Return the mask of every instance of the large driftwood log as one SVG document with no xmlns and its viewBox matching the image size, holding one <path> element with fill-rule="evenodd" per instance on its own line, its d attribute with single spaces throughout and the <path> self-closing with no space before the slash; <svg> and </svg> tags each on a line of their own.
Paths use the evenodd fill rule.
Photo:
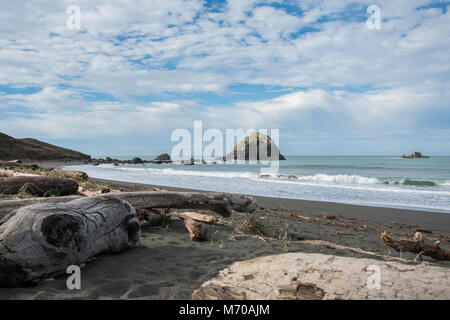
<svg viewBox="0 0 450 320">
<path fill-rule="evenodd" d="M 189 231 L 190 235 L 190 239 L 196 241 L 206 241 L 208 238 L 208 230 L 205 226 L 198 222 L 190 218 L 185 218 L 184 221 L 185 226 L 188 231 Z"/>
<path fill-rule="evenodd" d="M 75 194 L 77 193 L 78 185 L 76 181 L 69 179 L 44 176 L 13 176 L 15 177 L 0 178 L 0 193 L 5 194 L 15 194 L 19 193 L 21 189 L 32 195 L 39 196 L 52 195 L 63 196 Z"/>
<path fill-rule="evenodd" d="M 382 299 L 386 300 L 423 299 L 450 299 L 450 277 L 448 268 L 424 265 L 412 265 L 396 262 L 388 262 L 377 259 L 356 258 L 319 254 L 295 252 L 270 256 L 265 256 L 245 261 L 234 263 L 223 270 L 214 278 L 206 282 L 192 294 L 192 299 L 197 300 L 275 300 L 282 299 L 305 300 L 309 299 L 340 300 L 344 299 L 357 300 Z"/>
<path fill-rule="evenodd" d="M 230 217 L 232 210 L 241 211 L 246 211 L 253 212 L 256 208 L 256 200 L 252 197 L 234 194 L 220 193 L 202 193 L 180 192 L 127 192 L 111 194 L 111 196 L 118 197 L 123 200 L 127 201 L 137 208 L 163 208 L 186 209 L 201 209 L 210 210 L 225 217 Z"/>
<path fill-rule="evenodd" d="M 78 196 L 64 196 L 60 197 L 36 198 L 23 199 L 19 200 L 6 200 L 0 201 L 0 219 L 5 216 L 18 209 L 27 206 L 37 204 L 65 203 L 70 201 L 83 198 L 84 197 Z"/>
<path fill-rule="evenodd" d="M 165 208 L 188 209 L 201 209 L 210 210 L 219 214 L 225 217 L 230 217 L 232 210 L 247 212 L 253 212 L 256 208 L 256 202 L 253 197 L 233 194 L 221 193 L 201 193 L 179 192 L 124 192 L 122 193 L 112 193 L 100 196 L 103 197 L 114 197 L 119 198 L 128 202 L 136 208 Z M 41 203 L 47 203 L 66 202 L 77 198 L 73 197 L 58 197 L 56 198 L 45 198 L 17 200 L 8 200 L 0 201 L 0 218 L 21 207 L 32 204 Z"/>
<path fill-rule="evenodd" d="M 77 265 L 96 255 L 106 252 L 112 253 L 122 251 L 134 247 L 140 237 L 140 229 L 135 210 L 129 203 L 113 197 L 94 197 L 78 199 L 65 203 L 47 203 L 34 205 L 21 208 L 0 220 L 0 287 L 13 287 L 22 286 L 64 272 L 69 265 Z"/>
<path fill-rule="evenodd" d="M 381 233 L 381 238 L 386 245 L 394 249 L 398 252 L 410 252 L 423 255 L 428 256 L 437 260 L 450 260 L 450 251 L 443 249 L 439 247 L 440 243 L 441 242 L 437 241 L 432 245 L 428 244 L 423 241 L 423 237 L 420 232 L 417 232 L 413 240 L 407 239 L 394 239 L 385 232 Z"/>
</svg>

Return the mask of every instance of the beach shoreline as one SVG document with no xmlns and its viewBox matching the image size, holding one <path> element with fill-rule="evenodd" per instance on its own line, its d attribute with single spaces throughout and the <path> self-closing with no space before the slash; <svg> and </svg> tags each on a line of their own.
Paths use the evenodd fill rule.
<svg viewBox="0 0 450 320">
<path fill-rule="evenodd" d="M 385 231 L 394 237 L 412 239 L 418 230 L 423 230 L 424 240 L 431 244 L 439 238 L 443 249 L 450 249 L 450 214 L 443 213 L 363 206 L 326 202 L 262 197 L 256 196 L 257 210 L 251 213 L 234 212 L 232 217 L 224 220 L 230 224 L 208 224 L 209 240 L 203 242 L 191 241 L 182 219 L 173 216 L 167 226 L 143 229 L 137 247 L 119 254 L 98 256 L 83 265 L 81 271 L 81 290 L 68 290 L 66 284 L 67 276 L 63 275 L 48 279 L 33 286 L 25 288 L 0 289 L 0 299 L 178 299 L 187 300 L 192 298 L 192 293 L 207 281 L 217 276 L 220 271 L 229 267 L 232 263 L 260 257 L 292 252 L 312 253 L 347 257 L 368 258 L 382 261 L 400 259 L 406 263 L 413 265 L 424 263 L 428 265 L 450 268 L 450 261 L 438 261 L 424 255 L 421 261 L 415 261 L 417 254 L 407 252 L 399 253 L 388 247 L 381 239 L 381 233 Z M 203 192 L 207 191 L 178 188 L 91 178 L 94 182 L 121 191 L 152 191 L 155 187 L 169 191 Z M 265 239 L 251 234 L 237 234 L 234 227 L 250 217 L 256 219 L 271 236 Z M 202 210 L 188 210 L 208 214 L 212 213 Z M 56 167 L 57 163 L 53 162 L 50 167 Z M 329 243 L 334 245 L 324 245 L 319 243 Z"/>
<path fill-rule="evenodd" d="M 441 232 L 445 232 L 450 233 L 450 214 L 443 212 L 386 207 L 380 206 L 371 206 L 333 202 L 284 198 L 250 195 L 256 198 L 259 205 L 272 209 L 279 207 L 284 207 L 288 209 L 303 211 L 314 216 L 325 214 L 327 212 L 343 215 L 344 214 L 351 218 L 359 218 L 377 223 L 392 222 L 418 226 L 422 228 L 435 229 Z M 172 191 L 193 192 L 215 192 L 215 191 L 177 187 L 173 187 L 148 183 L 141 183 L 95 178 L 91 177 L 92 180 L 104 184 L 113 185 L 119 188 L 125 189 L 136 188 L 140 190 L 155 187 Z M 79 165 L 85 164 L 81 161 L 71 161 L 67 163 L 62 161 L 34 161 L 24 162 L 24 164 L 36 164 L 44 168 L 62 168 L 66 166 Z"/>
<path fill-rule="evenodd" d="M 450 232 L 450 214 L 440 212 L 415 210 L 357 205 L 332 202 L 282 198 L 259 196 L 252 196 L 256 199 L 258 205 L 268 209 L 274 209 L 282 207 L 291 210 L 303 212 L 306 216 L 317 217 L 326 214 L 344 215 L 350 218 L 356 218 L 373 222 L 374 223 L 389 223 L 394 222 L 402 224 L 414 225 L 418 227 L 425 228 L 434 229 L 441 232 Z M 110 185 L 116 188 L 142 190 L 156 187 L 170 191 L 191 192 L 215 192 L 213 191 L 173 187 L 169 187 L 160 185 L 137 183 L 95 178 L 91 178 L 92 180 L 102 184 Z"/>
</svg>

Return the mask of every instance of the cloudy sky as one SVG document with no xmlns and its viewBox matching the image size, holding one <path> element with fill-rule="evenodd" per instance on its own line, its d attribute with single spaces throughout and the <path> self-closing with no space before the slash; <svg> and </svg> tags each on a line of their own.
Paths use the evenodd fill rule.
<svg viewBox="0 0 450 320">
<path fill-rule="evenodd" d="M 419 150 L 430 155 L 450 155 L 450 2 L 413 0 L 344 1 L 290 0 L 285 1 L 219 0 L 126 0 L 16 1 L 0 0 L 0 132 L 21 138 L 32 137 L 95 155 L 148 155 L 169 152 L 175 143 L 170 141 L 172 130 L 179 128 L 193 129 L 193 120 L 202 120 L 205 128 L 231 129 L 244 128 L 280 128 L 280 152 L 290 155 L 395 155 Z M 373 4 L 381 8 L 381 29 L 369 29 L 367 8 Z M 68 29 L 66 21 L 72 17 L 66 8 L 76 4 L 81 10 L 81 29 Z"/>
</svg>

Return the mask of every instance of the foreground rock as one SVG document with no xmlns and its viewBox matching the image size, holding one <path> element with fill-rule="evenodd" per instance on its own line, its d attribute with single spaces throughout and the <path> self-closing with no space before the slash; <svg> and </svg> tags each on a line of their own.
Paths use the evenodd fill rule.
<svg viewBox="0 0 450 320">
<path fill-rule="evenodd" d="M 79 199 L 64 203 L 53 203 L 32 205 L 21 208 L 0 220 L 0 287 L 18 287 L 65 272 L 68 265 L 77 265 L 98 254 L 107 252 L 112 253 L 124 251 L 135 246 L 140 236 L 140 229 L 135 210 L 129 203 L 113 197 L 93 197 Z"/>
<path fill-rule="evenodd" d="M 17 194 L 20 192 L 25 192 L 28 194 L 35 196 L 55 196 L 53 195 L 62 196 L 76 194 L 78 189 L 78 183 L 72 179 L 43 176 L 11 176 L 13 177 L 0 178 L 0 194 Z"/>
<path fill-rule="evenodd" d="M 259 133 L 255 132 L 248 136 L 237 144 L 234 147 L 227 155 L 226 158 L 227 161 L 238 160 L 285 160 L 284 156 L 280 154 L 279 149 L 269 136 Z"/>
<path fill-rule="evenodd" d="M 447 268 L 421 265 L 408 265 L 395 262 L 387 262 L 378 260 L 303 253 L 290 253 L 263 257 L 235 263 L 219 273 L 217 277 L 205 283 L 193 293 L 192 298 L 197 300 L 210 299 L 230 299 L 234 300 L 251 299 L 297 299 L 302 300 L 319 299 L 450 299 L 450 274 Z M 378 268 L 380 272 L 380 290 L 373 286 L 369 289 L 367 284 L 375 285 L 372 281 L 375 271 L 369 271 Z"/>
</svg>

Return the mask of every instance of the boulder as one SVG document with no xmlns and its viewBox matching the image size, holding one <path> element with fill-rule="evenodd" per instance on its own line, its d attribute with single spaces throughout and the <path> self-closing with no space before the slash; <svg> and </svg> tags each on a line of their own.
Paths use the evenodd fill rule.
<svg viewBox="0 0 450 320">
<path fill-rule="evenodd" d="M 248 136 L 235 145 L 232 150 L 228 153 L 226 157 L 226 161 L 239 160 L 285 160 L 284 156 L 280 154 L 279 149 L 269 136 L 260 133 L 254 132 L 249 136 Z M 260 153 L 260 147 L 262 151 L 263 150 L 268 150 L 261 154 Z"/>
<path fill-rule="evenodd" d="M 143 162 L 143 160 L 138 157 L 134 157 L 131 161 L 130 163 L 133 164 L 142 164 Z"/>
<path fill-rule="evenodd" d="M 170 155 L 166 153 L 164 153 L 159 155 L 153 160 L 156 161 L 171 161 Z"/>
<path fill-rule="evenodd" d="M 289 253 L 277 255 L 267 256 L 235 263 L 220 272 L 218 276 L 206 282 L 192 294 L 192 298 L 196 300 L 232 300 L 291 299 L 295 300 L 350 299 L 450 299 L 450 274 L 448 268 L 424 265 L 409 265 L 396 262 L 390 262 L 379 260 L 306 253 Z M 376 280 L 379 274 L 380 283 L 378 287 Z"/>
</svg>

